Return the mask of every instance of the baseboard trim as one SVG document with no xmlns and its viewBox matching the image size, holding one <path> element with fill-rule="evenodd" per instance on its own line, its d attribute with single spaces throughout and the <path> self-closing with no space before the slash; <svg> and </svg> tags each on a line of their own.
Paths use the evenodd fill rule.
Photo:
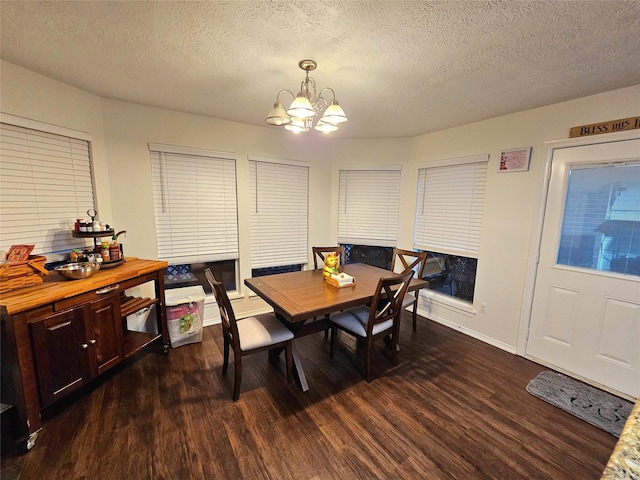
<svg viewBox="0 0 640 480">
<path fill-rule="evenodd" d="M 458 331 L 483 342 L 515 355 L 516 353 L 516 347 L 505 343 L 463 326 L 449 321 L 432 314 L 427 314 L 427 312 L 419 307 L 418 310 L 418 314 L 426 319 L 431 320 L 450 328 Z"/>
</svg>

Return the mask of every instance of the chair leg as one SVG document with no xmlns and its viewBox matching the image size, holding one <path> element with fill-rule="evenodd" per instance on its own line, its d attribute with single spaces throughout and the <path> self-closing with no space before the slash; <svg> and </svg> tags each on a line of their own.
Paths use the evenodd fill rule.
<svg viewBox="0 0 640 480">
<path fill-rule="evenodd" d="M 369 383 L 372 381 L 371 376 L 371 347 L 372 341 L 371 336 L 365 340 L 365 377 L 367 382 Z"/>
<path fill-rule="evenodd" d="M 287 379 L 288 383 L 292 383 L 293 374 L 293 370 L 292 366 L 293 362 L 292 350 L 293 346 L 292 341 L 288 341 L 285 347 L 286 367 L 287 375 Z"/>
<path fill-rule="evenodd" d="M 333 326 L 329 329 L 331 329 L 330 350 L 330 358 L 333 359 L 335 354 L 336 342 L 337 344 L 338 329 L 334 326 Z"/>
<path fill-rule="evenodd" d="M 225 374 L 227 373 L 229 361 L 229 347 L 230 347 L 228 338 L 224 335 L 224 356 L 222 373 Z M 234 355 L 235 357 L 235 353 L 234 351 Z"/>
<path fill-rule="evenodd" d="M 415 302 L 414 301 L 412 317 L 413 321 L 413 331 L 416 332 L 417 330 L 417 302 L 418 304 L 417 298 Z"/>
<path fill-rule="evenodd" d="M 324 331 L 324 336 L 325 340 L 327 339 L 329 335 L 329 331 L 330 327 L 326 327 Z M 329 314 L 326 314 L 325 317 L 326 321 L 327 320 L 330 318 Z"/>
<path fill-rule="evenodd" d="M 238 400 L 240 392 L 242 372 L 242 366 L 241 355 L 237 355 L 234 351 L 235 369 L 235 374 L 234 387 L 233 400 L 236 401 Z"/>
<path fill-rule="evenodd" d="M 398 348 L 398 335 L 399 331 L 397 329 L 392 335 L 391 349 L 392 353 L 392 362 L 393 366 L 397 366 L 398 364 L 398 354 L 397 356 Z"/>
</svg>

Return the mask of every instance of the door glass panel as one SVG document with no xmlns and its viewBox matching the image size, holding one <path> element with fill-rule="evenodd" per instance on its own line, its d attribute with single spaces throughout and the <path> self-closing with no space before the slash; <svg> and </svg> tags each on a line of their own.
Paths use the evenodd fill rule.
<svg viewBox="0 0 640 480">
<path fill-rule="evenodd" d="M 557 258 L 558 264 L 640 276 L 640 163 L 631 164 L 627 163 L 584 168 L 572 167 L 570 171 L 560 243 Z"/>
</svg>

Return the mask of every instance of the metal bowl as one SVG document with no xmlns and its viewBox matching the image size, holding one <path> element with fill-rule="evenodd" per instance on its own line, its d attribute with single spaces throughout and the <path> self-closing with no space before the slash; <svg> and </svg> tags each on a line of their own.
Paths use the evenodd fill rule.
<svg viewBox="0 0 640 480">
<path fill-rule="evenodd" d="M 82 262 L 78 263 L 71 263 L 59 266 L 54 269 L 65 278 L 75 280 L 88 278 L 92 276 L 100 270 L 100 264 L 95 262 Z"/>
</svg>

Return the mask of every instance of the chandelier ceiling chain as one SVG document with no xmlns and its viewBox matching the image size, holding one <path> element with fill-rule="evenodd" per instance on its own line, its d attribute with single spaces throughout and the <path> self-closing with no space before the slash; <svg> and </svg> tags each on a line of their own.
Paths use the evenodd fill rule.
<svg viewBox="0 0 640 480">
<path fill-rule="evenodd" d="M 317 69 L 317 63 L 312 60 L 307 59 L 299 61 L 299 67 L 306 72 L 305 79 L 301 82 L 299 94 L 294 95 L 292 91 L 284 89 L 279 92 L 275 103 L 265 120 L 268 125 L 282 126 L 286 129 L 295 133 L 306 132 L 313 128 L 318 131 L 328 133 L 338 130 L 338 124 L 348 121 L 346 115 L 336 99 L 334 90 L 329 87 L 322 88 L 317 95 L 315 79 L 309 76 L 309 72 Z M 280 95 L 286 92 L 291 95 L 293 100 L 286 111 L 280 103 Z M 331 94 L 330 100 L 325 97 L 325 92 Z"/>
</svg>

